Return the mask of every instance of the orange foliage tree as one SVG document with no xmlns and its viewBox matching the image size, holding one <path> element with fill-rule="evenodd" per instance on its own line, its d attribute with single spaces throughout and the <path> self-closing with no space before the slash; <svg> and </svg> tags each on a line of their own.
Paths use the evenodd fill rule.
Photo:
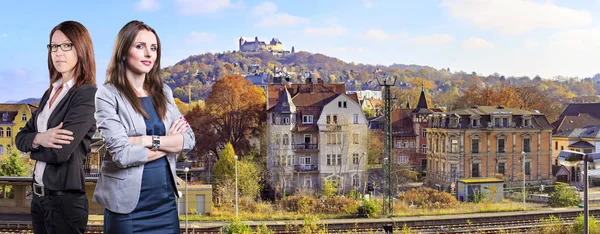
<svg viewBox="0 0 600 234">
<path fill-rule="evenodd" d="M 196 107 L 188 112 L 186 117 L 195 130 L 196 138 L 196 154 L 202 156 L 207 156 L 207 153 L 212 152 L 212 158 L 208 158 L 213 162 L 218 160 L 218 153 L 229 141 L 240 155 L 246 154 L 250 148 L 249 138 L 260 130 L 259 124 L 264 116 L 266 99 L 264 90 L 255 86 L 248 80 L 244 76 L 237 75 L 228 75 L 216 81 L 212 88 L 212 90 L 206 101 L 204 108 Z"/>
</svg>

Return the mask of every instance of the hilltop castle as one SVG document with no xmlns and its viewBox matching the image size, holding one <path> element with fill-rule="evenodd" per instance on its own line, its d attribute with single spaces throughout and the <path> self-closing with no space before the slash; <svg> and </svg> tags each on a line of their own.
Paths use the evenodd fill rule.
<svg viewBox="0 0 600 234">
<path fill-rule="evenodd" d="M 239 42 L 239 50 L 243 52 L 269 51 L 277 53 L 281 53 L 284 52 L 282 47 L 282 43 L 276 38 L 272 38 L 272 40 L 267 44 L 263 41 L 259 41 L 257 36 L 254 41 L 247 41 L 240 37 Z"/>
</svg>

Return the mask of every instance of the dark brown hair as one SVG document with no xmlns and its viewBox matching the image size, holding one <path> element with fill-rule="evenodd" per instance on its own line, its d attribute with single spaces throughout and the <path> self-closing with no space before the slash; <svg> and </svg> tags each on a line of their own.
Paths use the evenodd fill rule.
<svg viewBox="0 0 600 234">
<path fill-rule="evenodd" d="M 144 111 L 138 98 L 126 77 L 127 61 L 123 58 L 127 58 L 129 52 L 135 39 L 140 31 L 145 30 L 150 31 L 157 37 L 157 56 L 154 65 L 146 75 L 144 82 L 143 87 L 151 98 L 154 106 L 159 117 L 164 121 L 166 117 L 166 107 L 168 100 L 165 95 L 163 88 L 163 84 L 160 78 L 161 43 L 157 34 L 153 28 L 140 21 L 135 20 L 126 24 L 118 33 L 111 58 L 108 67 L 106 74 L 106 79 L 105 84 L 111 84 L 116 87 L 119 92 L 124 95 L 133 107 L 135 111 L 142 115 L 147 119 L 149 118 L 148 114 Z"/>
<path fill-rule="evenodd" d="M 75 87 L 85 84 L 96 84 L 96 68 L 94 52 L 92 41 L 89 32 L 81 23 L 74 21 L 64 21 L 53 28 L 50 34 L 49 44 L 51 43 L 52 37 L 56 31 L 60 30 L 73 44 L 77 55 L 78 61 L 74 69 L 73 75 L 76 80 Z M 50 77 L 50 82 L 51 84 L 62 78 L 62 74 L 57 71 L 53 64 L 50 49 L 48 49 L 48 66 Z"/>
</svg>

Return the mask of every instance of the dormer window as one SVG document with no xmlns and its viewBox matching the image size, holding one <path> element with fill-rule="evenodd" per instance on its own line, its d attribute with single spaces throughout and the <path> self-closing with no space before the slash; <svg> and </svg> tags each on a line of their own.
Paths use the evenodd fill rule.
<svg viewBox="0 0 600 234">
<path fill-rule="evenodd" d="M 526 114 L 522 116 L 522 127 L 528 127 L 532 126 L 532 124 L 531 120 L 532 116 L 527 114 Z"/>
<path fill-rule="evenodd" d="M 303 115 L 302 119 L 302 123 L 305 124 L 312 124 L 313 122 L 313 115 Z"/>
<path fill-rule="evenodd" d="M 454 128 L 458 128 L 459 126 L 459 124 L 460 116 L 456 114 L 450 116 L 450 126 L 448 127 Z"/>
<path fill-rule="evenodd" d="M 473 128 L 477 128 L 480 127 L 480 118 L 482 118 L 478 115 L 474 115 L 470 116 L 471 123 L 471 127 Z"/>
<path fill-rule="evenodd" d="M 22 120 L 23 122 L 27 121 L 27 115 L 26 114 L 22 114 Z"/>
<path fill-rule="evenodd" d="M 7 114 L 6 112 L 2 114 L 2 121 L 8 121 L 8 112 Z"/>
</svg>

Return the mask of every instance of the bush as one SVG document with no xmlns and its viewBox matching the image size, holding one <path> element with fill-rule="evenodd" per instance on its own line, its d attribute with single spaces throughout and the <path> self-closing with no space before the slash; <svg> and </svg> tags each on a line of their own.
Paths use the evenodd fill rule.
<svg viewBox="0 0 600 234">
<path fill-rule="evenodd" d="M 547 219 L 543 218 L 541 220 L 543 224 L 536 229 L 537 233 L 543 233 L 562 234 L 567 234 L 571 233 L 571 227 L 567 225 L 564 224 L 562 219 L 555 216 L 551 216 Z"/>
<path fill-rule="evenodd" d="M 358 211 L 358 207 L 360 206 L 360 202 L 350 198 L 343 196 L 333 196 L 323 201 L 318 210 L 322 213 L 333 214 L 356 214 Z"/>
<path fill-rule="evenodd" d="M 551 207 L 563 207 L 574 206 L 578 204 L 579 204 L 579 196 L 576 191 L 568 187 L 568 184 L 562 183 L 557 183 L 555 186 L 555 191 L 550 194 L 550 196 L 549 203 Z"/>
<path fill-rule="evenodd" d="M 239 208 L 245 211 L 252 213 L 269 213 L 273 212 L 273 207 L 271 203 L 267 202 L 254 201 L 250 198 L 244 197 L 245 198 L 240 198 L 239 203 Z"/>
<path fill-rule="evenodd" d="M 581 213 L 574 221 L 573 225 L 573 229 L 571 233 L 584 233 L 584 217 Z M 590 234 L 600 234 L 600 227 L 596 218 L 592 216 L 588 217 L 588 225 L 589 229 L 588 230 Z"/>
<path fill-rule="evenodd" d="M 381 207 L 377 202 L 376 200 L 363 200 L 362 204 L 363 205 L 358 208 L 358 212 L 359 216 L 364 217 L 370 218 L 376 216 L 379 212 L 381 208 Z"/>
<path fill-rule="evenodd" d="M 239 220 L 235 219 L 234 219 L 230 224 L 225 227 L 225 233 L 230 234 L 252 234 L 252 229 L 247 225 Z"/>
<path fill-rule="evenodd" d="M 304 195 L 293 195 L 284 198 L 280 202 L 280 207 L 285 210 L 291 212 L 297 212 L 303 214 L 309 214 L 314 212 L 319 202 L 313 197 Z"/>
<path fill-rule="evenodd" d="M 429 188 L 415 188 L 403 193 L 398 198 L 408 204 L 413 204 L 419 208 L 449 208 L 454 207 L 459 204 L 455 197 L 448 193 L 442 192 Z"/>
</svg>

